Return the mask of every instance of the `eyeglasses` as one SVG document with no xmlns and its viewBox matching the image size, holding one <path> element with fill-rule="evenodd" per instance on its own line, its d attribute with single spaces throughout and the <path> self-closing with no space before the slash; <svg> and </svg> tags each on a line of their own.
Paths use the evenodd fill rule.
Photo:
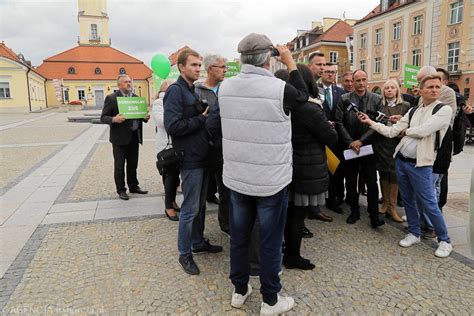
<svg viewBox="0 0 474 316">
<path fill-rule="evenodd" d="M 223 69 L 227 69 L 229 68 L 225 65 L 219 66 L 215 65 L 211 65 L 211 67 L 214 67 Z"/>
<path fill-rule="evenodd" d="M 324 73 L 329 74 L 336 74 L 336 71 L 324 71 Z"/>
</svg>

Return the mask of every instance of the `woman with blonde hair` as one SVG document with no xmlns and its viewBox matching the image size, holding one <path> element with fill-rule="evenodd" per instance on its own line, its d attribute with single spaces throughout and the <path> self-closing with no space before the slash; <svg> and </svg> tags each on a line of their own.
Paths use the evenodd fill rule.
<svg viewBox="0 0 474 316">
<path fill-rule="evenodd" d="M 397 196 L 398 192 L 398 184 L 395 172 L 395 160 L 393 156 L 395 149 L 401 138 L 387 138 L 380 135 L 378 141 L 374 143 L 375 154 L 377 159 L 376 164 L 380 177 L 380 181 L 382 193 L 382 205 L 379 212 L 385 214 L 389 217 L 391 217 L 393 221 L 401 223 L 403 221 L 396 209 Z M 408 102 L 403 101 L 400 86 L 397 79 L 390 79 L 385 82 L 382 90 L 383 110 L 384 114 L 389 118 L 388 125 L 392 125 L 411 108 Z"/>
</svg>

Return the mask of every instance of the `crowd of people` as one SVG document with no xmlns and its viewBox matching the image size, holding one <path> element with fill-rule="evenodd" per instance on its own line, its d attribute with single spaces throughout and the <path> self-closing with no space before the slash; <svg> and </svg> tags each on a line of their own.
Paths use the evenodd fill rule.
<svg viewBox="0 0 474 316">
<path fill-rule="evenodd" d="M 203 58 L 195 50 L 185 49 L 178 55 L 177 65 L 181 76 L 174 82 L 164 81 L 153 105 L 152 114 L 157 127 L 157 153 L 165 147 L 161 139 L 165 136 L 178 155 L 180 162 L 161 171 L 165 190 L 165 214 L 168 219 L 179 222 L 178 237 L 179 264 L 186 273 L 196 276 L 200 271 L 192 255 L 223 252 L 222 246 L 213 244 L 204 237 L 206 201 L 210 184 L 214 183 L 219 196 L 218 219 L 220 230 L 230 238 L 230 278 L 234 287 L 230 305 L 240 309 L 253 291 L 248 279 L 254 275 L 260 278 L 262 299 L 261 314 L 280 314 L 294 307 L 294 298 L 280 295 L 281 285 L 279 276 L 283 265 L 288 269 L 312 270 L 315 265 L 301 254 L 302 239 L 314 236 L 304 225 L 305 218 L 330 222 L 334 219 L 323 211 L 323 207 L 341 215 L 343 202 L 348 204 L 350 211 L 346 220 L 347 224 L 354 224 L 361 218 L 359 196 L 366 190 L 368 212 L 372 229 L 380 229 L 387 217 L 397 223 L 408 222 L 408 234 L 398 242 L 401 247 L 408 247 L 419 242 L 422 236 L 437 237 L 439 245 L 435 252 L 436 257 L 449 257 L 452 247 L 441 209 L 446 202 L 448 169 L 457 135 L 456 129 L 472 112 L 472 108 L 464 98 L 447 86 L 447 72 L 425 65 L 418 74 L 418 83 L 409 94 L 402 93 L 398 78 L 390 78 L 384 83 L 381 95 L 368 91 L 368 74 L 362 69 L 342 74 L 339 86 L 337 80 L 337 65 L 326 62 L 325 55 L 318 51 L 310 56 L 308 65 L 296 64 L 287 46 L 274 44 L 264 35 L 251 33 L 238 43 L 242 71 L 236 76 L 223 80 L 227 70 L 226 59 L 219 55 L 209 55 Z M 109 124 L 115 164 L 115 181 L 119 198 L 128 199 L 125 187 L 125 162 L 130 192 L 146 194 L 138 185 L 136 169 L 143 120 L 148 122 L 148 116 L 141 120 L 126 120 L 118 111 L 115 97 L 131 95 L 129 76 L 121 75 L 118 79 L 118 91 L 106 98 L 101 121 Z M 327 150 L 341 160 L 335 172 L 328 172 Z M 273 74 L 270 70 L 270 58 L 276 58 L 287 67 Z M 362 146 L 372 146 L 374 154 L 359 156 Z M 180 208 L 176 202 L 176 192 L 180 185 L 184 198 Z M 344 150 L 352 150 L 357 157 L 348 161 L 344 158 Z M 202 63 L 207 73 L 206 81 L 198 82 Z M 397 202 L 404 205 L 406 215 L 401 217 L 396 208 Z M 379 182 L 383 198 L 379 202 Z"/>
</svg>

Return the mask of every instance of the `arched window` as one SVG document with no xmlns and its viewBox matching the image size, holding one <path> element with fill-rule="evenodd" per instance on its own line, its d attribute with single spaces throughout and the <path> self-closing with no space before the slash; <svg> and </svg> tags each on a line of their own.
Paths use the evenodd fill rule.
<svg viewBox="0 0 474 316">
<path fill-rule="evenodd" d="M 126 74 L 126 72 L 125 68 L 120 68 L 119 71 L 120 74 Z"/>
<path fill-rule="evenodd" d="M 76 72 L 75 73 L 75 68 L 73 67 L 69 67 L 68 70 L 68 74 L 75 74 Z"/>
<path fill-rule="evenodd" d="M 100 73 L 101 75 L 101 70 L 98 66 L 96 69 L 95 67 L 95 74 L 99 75 Z"/>
</svg>

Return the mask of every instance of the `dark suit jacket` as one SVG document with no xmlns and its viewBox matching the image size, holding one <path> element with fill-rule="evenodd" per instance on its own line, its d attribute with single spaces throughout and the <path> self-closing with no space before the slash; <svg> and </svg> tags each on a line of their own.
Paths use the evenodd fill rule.
<svg viewBox="0 0 474 316">
<path fill-rule="evenodd" d="M 332 85 L 332 109 L 330 109 L 328 105 L 326 99 L 323 103 L 323 108 L 327 118 L 330 121 L 335 121 L 335 115 L 337 104 L 338 104 L 341 97 L 345 92 L 342 88 L 335 86 L 337 85 Z M 321 85 L 320 87 L 323 94 L 324 96 L 324 86 Z"/>
<path fill-rule="evenodd" d="M 113 123 L 112 121 L 113 117 L 119 113 L 117 102 L 117 97 L 122 97 L 122 92 L 118 91 L 109 95 L 105 98 L 104 105 L 101 116 L 101 120 L 102 122 L 110 125 L 110 135 L 109 139 L 112 144 L 121 146 L 128 145 L 131 141 L 133 132 L 132 128 L 133 120 L 126 120 L 122 124 Z M 139 142 L 141 144 L 143 143 L 142 124 L 143 120 L 139 120 L 139 126 L 137 132 L 138 132 Z"/>
</svg>

